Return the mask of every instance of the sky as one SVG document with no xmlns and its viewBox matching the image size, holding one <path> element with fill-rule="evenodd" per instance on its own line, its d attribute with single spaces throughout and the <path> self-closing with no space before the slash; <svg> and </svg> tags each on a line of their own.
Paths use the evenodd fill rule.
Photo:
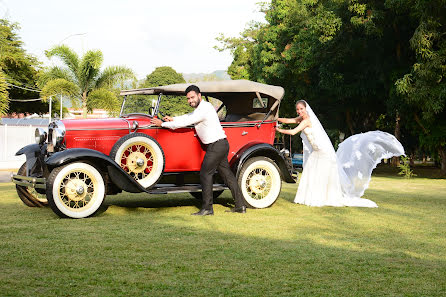
<svg viewBox="0 0 446 297">
<path fill-rule="evenodd" d="M 23 42 L 25 50 L 36 57 L 47 66 L 58 62 L 45 58 L 44 51 L 58 44 L 66 44 L 80 55 L 91 49 L 100 49 L 104 56 L 104 66 L 121 65 L 132 68 L 140 80 L 157 67 L 170 66 L 180 73 L 210 73 L 216 70 L 226 70 L 233 59 L 228 51 L 220 52 L 213 48 L 218 42 L 214 39 L 221 33 L 228 37 L 238 36 L 250 21 L 264 21 L 264 15 L 260 12 L 257 3 L 261 0 L 226 0 L 222 1 L 202 0 L 126 0 L 0 0 L 0 17 L 19 24 L 21 28 L 17 33 Z"/>
</svg>

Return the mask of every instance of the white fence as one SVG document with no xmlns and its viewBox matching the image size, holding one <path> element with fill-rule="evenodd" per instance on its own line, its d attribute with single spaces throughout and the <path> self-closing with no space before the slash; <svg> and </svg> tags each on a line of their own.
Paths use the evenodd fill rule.
<svg viewBox="0 0 446 297">
<path fill-rule="evenodd" d="M 36 128 L 35 126 L 18 126 L 0 125 L 0 169 L 17 169 L 26 161 L 26 157 L 23 155 L 19 156 L 15 156 L 15 154 L 18 150 L 27 145 L 35 143 L 34 133 Z"/>
</svg>

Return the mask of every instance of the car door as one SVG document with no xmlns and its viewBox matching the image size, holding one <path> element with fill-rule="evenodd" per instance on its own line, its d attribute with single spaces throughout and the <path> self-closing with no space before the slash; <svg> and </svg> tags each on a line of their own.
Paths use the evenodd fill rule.
<svg viewBox="0 0 446 297">
<path fill-rule="evenodd" d="M 166 128 L 159 128 L 156 135 L 156 139 L 160 144 L 163 150 L 165 157 L 165 172 L 173 172 L 196 171 L 200 170 L 202 161 L 204 157 L 205 150 L 196 134 L 194 127 L 190 125 L 190 127 L 181 128 L 174 130 Z"/>
</svg>

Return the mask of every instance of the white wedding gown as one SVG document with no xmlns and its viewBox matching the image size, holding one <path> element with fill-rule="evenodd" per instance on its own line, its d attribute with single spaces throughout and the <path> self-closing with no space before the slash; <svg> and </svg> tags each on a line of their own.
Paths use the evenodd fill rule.
<svg viewBox="0 0 446 297">
<path fill-rule="evenodd" d="M 393 156 L 399 156 L 404 154 L 404 149 L 397 139 L 391 134 L 380 131 L 373 131 L 351 136 L 341 143 L 336 153 L 325 131 L 312 110 L 307 103 L 307 110 L 312 126 L 304 129 L 301 134 L 304 148 L 304 155 L 303 170 L 294 202 L 311 206 L 344 206 L 367 207 L 377 207 L 376 203 L 368 199 L 360 198 L 369 185 L 372 171 L 383 158 L 389 158 Z"/>
</svg>

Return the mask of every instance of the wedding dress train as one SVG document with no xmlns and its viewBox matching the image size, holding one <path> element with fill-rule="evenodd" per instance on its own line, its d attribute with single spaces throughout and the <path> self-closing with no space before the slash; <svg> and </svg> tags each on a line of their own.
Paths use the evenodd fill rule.
<svg viewBox="0 0 446 297">
<path fill-rule="evenodd" d="M 367 207 L 377 207 L 375 202 L 361 197 L 369 185 L 372 171 L 383 158 L 404 155 L 404 150 L 400 142 L 391 134 L 380 131 L 373 131 L 351 136 L 341 143 L 336 153 L 325 131 L 309 105 L 307 104 L 307 111 L 312 127 L 305 128 L 301 134 L 304 150 L 303 170 L 294 202 L 311 206 L 344 206 Z"/>
</svg>

